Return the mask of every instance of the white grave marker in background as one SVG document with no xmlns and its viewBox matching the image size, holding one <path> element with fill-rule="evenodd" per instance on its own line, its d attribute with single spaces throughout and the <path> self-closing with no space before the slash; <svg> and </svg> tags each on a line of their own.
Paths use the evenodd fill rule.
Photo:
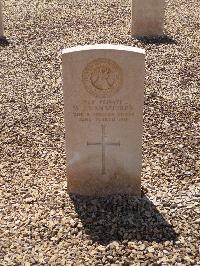
<svg viewBox="0 0 200 266">
<path fill-rule="evenodd" d="M 164 23 L 164 18 L 165 0 L 132 0 L 132 36 L 140 37 L 145 36 L 149 37 L 154 36 L 158 36 L 163 35 Z"/>
<path fill-rule="evenodd" d="M 1 0 L 0 1 L 0 36 L 3 36 L 3 19 L 2 8 L 2 4 Z"/>
</svg>

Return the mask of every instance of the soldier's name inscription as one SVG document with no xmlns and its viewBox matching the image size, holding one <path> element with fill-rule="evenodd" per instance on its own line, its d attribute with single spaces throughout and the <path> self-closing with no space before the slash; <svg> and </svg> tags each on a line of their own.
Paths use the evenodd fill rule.
<svg viewBox="0 0 200 266">
<path fill-rule="evenodd" d="M 74 104 L 73 107 L 73 117 L 79 121 L 80 122 L 100 122 L 98 123 L 107 122 L 128 122 L 130 118 L 134 116 L 134 109 L 133 105 L 120 99 L 112 100 L 111 99 L 107 100 L 99 100 L 95 99 L 97 100 L 84 100 L 81 102 L 83 103 L 78 105 Z"/>
</svg>

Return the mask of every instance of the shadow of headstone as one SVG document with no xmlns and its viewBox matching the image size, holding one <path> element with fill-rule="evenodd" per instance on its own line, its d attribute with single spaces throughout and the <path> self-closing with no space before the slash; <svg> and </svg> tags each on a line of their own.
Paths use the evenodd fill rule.
<svg viewBox="0 0 200 266">
<path fill-rule="evenodd" d="M 138 37 L 137 39 L 143 43 L 146 44 L 154 44 L 156 45 L 167 44 L 165 45 L 169 44 L 167 45 L 172 44 L 177 44 L 176 40 L 175 40 L 171 37 L 167 35 L 162 35 L 164 36 L 152 37 Z"/>
<path fill-rule="evenodd" d="M 1 47 L 5 47 L 9 45 L 9 42 L 5 36 L 0 36 L 0 45 Z"/>
<path fill-rule="evenodd" d="M 177 234 L 173 228 L 158 211 L 153 203 L 147 197 L 139 198 L 131 196 L 113 196 L 101 198 L 89 197 L 73 195 L 70 195 L 75 207 L 77 213 L 83 225 L 86 234 L 90 236 L 92 240 L 99 243 L 99 244 L 106 245 L 113 241 L 122 241 L 126 240 L 131 241 L 137 241 L 142 240 L 150 242 L 154 241 L 158 243 L 166 241 L 175 241 L 177 238 Z"/>
</svg>

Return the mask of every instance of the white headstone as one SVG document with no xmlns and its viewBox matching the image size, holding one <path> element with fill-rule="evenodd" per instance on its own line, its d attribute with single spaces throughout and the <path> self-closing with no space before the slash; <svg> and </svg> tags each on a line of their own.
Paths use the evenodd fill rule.
<svg viewBox="0 0 200 266">
<path fill-rule="evenodd" d="M 2 8 L 2 4 L 1 0 L 0 1 L 0 36 L 3 36 L 3 19 Z"/>
<path fill-rule="evenodd" d="M 145 36 L 149 37 L 154 36 L 158 36 L 163 35 L 164 25 L 164 18 L 165 0 L 132 0 L 132 36 L 140 37 Z"/>
<path fill-rule="evenodd" d="M 67 166 L 68 188 L 69 192 L 84 195 L 104 195 L 122 193 L 140 195 L 141 185 L 142 145 L 143 111 L 144 75 L 145 63 L 145 55 L 144 50 L 127 46 L 109 45 L 100 45 L 82 46 L 63 50 L 62 58 L 63 62 L 64 92 L 65 119 Z"/>
</svg>

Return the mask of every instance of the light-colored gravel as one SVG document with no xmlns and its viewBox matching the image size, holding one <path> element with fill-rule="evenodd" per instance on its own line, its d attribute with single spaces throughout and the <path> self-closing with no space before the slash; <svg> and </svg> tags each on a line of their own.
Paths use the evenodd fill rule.
<svg viewBox="0 0 200 266">
<path fill-rule="evenodd" d="M 128 0 L 105 1 L 91 0 L 83 1 L 51 0 L 3 0 L 5 27 L 5 32 L 10 45 L 0 45 L 0 210 L 1 225 L 0 238 L 0 265 L 99 265 L 199 265 L 199 202 L 200 190 L 198 185 L 200 163 L 198 151 L 199 125 L 199 99 L 197 70 L 199 53 L 197 32 L 199 28 L 198 0 L 168 0 L 166 14 L 166 30 L 169 37 L 161 40 L 137 40 L 130 37 L 131 6 Z M 94 43 L 116 43 L 146 48 L 146 70 L 145 93 L 142 182 L 144 194 L 142 199 L 118 196 L 101 199 L 90 199 L 79 197 L 70 197 L 67 193 L 67 181 L 65 177 L 65 165 L 63 103 L 61 69 L 61 48 Z"/>
</svg>

